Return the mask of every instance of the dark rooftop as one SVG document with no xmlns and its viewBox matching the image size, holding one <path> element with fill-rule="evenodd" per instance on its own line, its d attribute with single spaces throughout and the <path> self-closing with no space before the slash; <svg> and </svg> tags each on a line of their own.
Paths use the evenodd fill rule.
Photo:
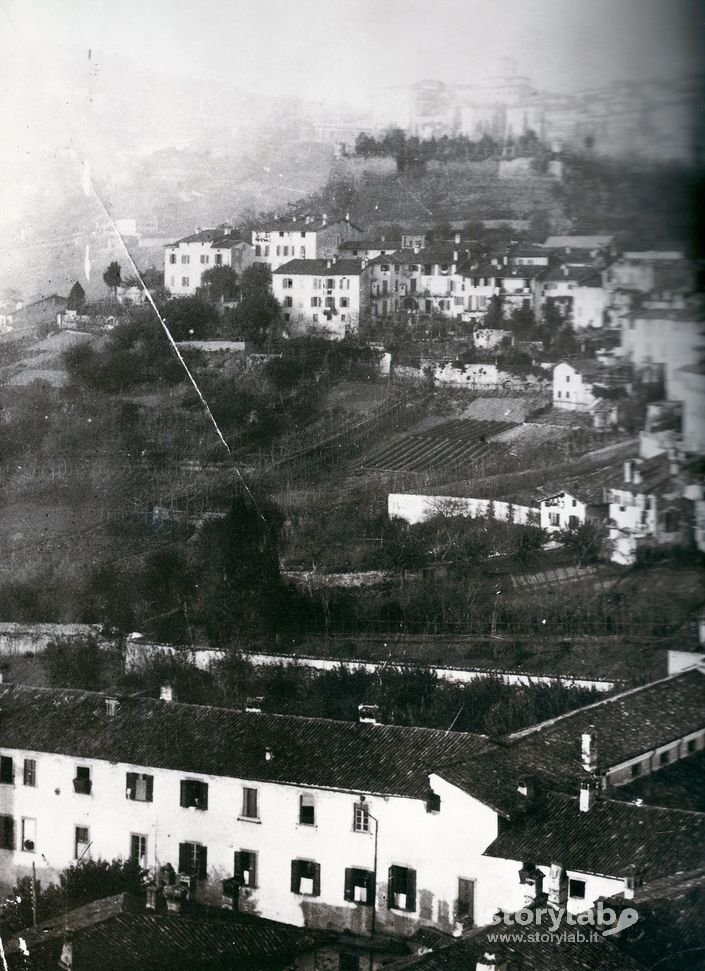
<svg viewBox="0 0 705 971">
<path fill-rule="evenodd" d="M 402 726 L 380 725 L 240 711 L 134 697 L 122 698 L 118 714 L 107 716 L 104 694 L 72 689 L 53 689 L 7 684 L 0 686 L 0 744 L 3 749 L 42 752 L 233 778 L 425 799 L 428 788 L 428 774 L 438 763 L 467 759 L 486 745 L 486 739 L 476 735 Z M 270 761 L 265 758 L 267 748 L 274 754 Z"/>
<path fill-rule="evenodd" d="M 294 259 L 273 270 L 273 275 L 352 276 L 359 276 L 363 270 L 362 262 L 358 259 Z"/>
<path fill-rule="evenodd" d="M 557 862 L 567 869 L 619 878 L 624 876 L 633 864 L 644 878 L 654 879 L 705 865 L 705 814 L 604 799 L 598 799 L 588 812 L 580 812 L 577 798 L 554 793 L 546 795 L 540 807 L 517 818 L 484 852 L 485 856 L 520 861 L 530 860 L 543 865 Z"/>
</svg>

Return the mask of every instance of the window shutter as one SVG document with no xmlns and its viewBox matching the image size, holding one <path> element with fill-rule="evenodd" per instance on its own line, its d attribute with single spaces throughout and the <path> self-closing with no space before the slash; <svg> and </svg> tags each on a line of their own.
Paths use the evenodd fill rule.
<svg viewBox="0 0 705 971">
<path fill-rule="evenodd" d="M 201 845 L 196 845 L 196 874 L 198 879 L 205 880 L 207 877 L 207 846 Z"/>
<path fill-rule="evenodd" d="M 154 778 L 150 775 L 146 775 L 146 801 L 151 802 L 153 801 L 153 788 Z"/>
<path fill-rule="evenodd" d="M 188 783 L 186 780 L 182 780 L 180 784 L 180 804 L 183 808 L 188 806 Z"/>
<path fill-rule="evenodd" d="M 393 907 L 394 905 L 394 898 L 397 888 L 398 874 L 397 876 L 398 867 L 393 865 L 389 867 L 388 874 L 388 897 L 389 905 Z"/>
<path fill-rule="evenodd" d="M 207 810 L 208 808 L 208 783 L 201 783 L 200 788 L 200 808 Z"/>
<path fill-rule="evenodd" d="M 254 888 L 258 886 L 257 879 L 257 852 L 249 852 L 249 865 L 250 873 L 249 886 Z"/>
<path fill-rule="evenodd" d="M 236 851 L 234 854 L 234 875 L 237 883 L 241 884 L 243 871 L 245 869 L 243 859 L 244 854 L 240 851 Z"/>
<path fill-rule="evenodd" d="M 191 856 L 190 852 L 191 844 L 185 843 L 179 843 L 179 866 L 178 868 L 180 873 L 190 873 L 191 869 Z"/>
<path fill-rule="evenodd" d="M 136 790 L 137 774 L 129 772 L 126 775 L 126 799 L 135 800 Z"/>
<path fill-rule="evenodd" d="M 376 890 L 375 875 L 373 871 L 368 871 L 366 876 L 367 898 L 367 904 L 374 907 L 376 899 Z"/>
<path fill-rule="evenodd" d="M 6 849 L 15 849 L 14 834 L 14 818 L 9 816 L 2 817 L 2 847 Z"/>
<path fill-rule="evenodd" d="M 299 879 L 300 875 L 299 868 L 299 861 L 295 860 L 292 860 L 291 867 L 291 891 L 294 893 L 299 893 Z"/>
<path fill-rule="evenodd" d="M 140 857 L 140 840 L 139 836 L 133 834 L 131 837 L 131 859 L 138 862 Z"/>
<path fill-rule="evenodd" d="M 320 864 L 314 863 L 312 867 L 313 873 L 313 896 L 320 896 Z"/>
<path fill-rule="evenodd" d="M 354 870 L 346 867 L 345 872 L 344 899 L 348 901 L 352 901 L 354 897 Z"/>
<path fill-rule="evenodd" d="M 412 912 L 416 910 L 416 872 L 413 868 L 406 871 L 407 877 L 406 885 L 407 901 L 407 911 Z"/>
</svg>

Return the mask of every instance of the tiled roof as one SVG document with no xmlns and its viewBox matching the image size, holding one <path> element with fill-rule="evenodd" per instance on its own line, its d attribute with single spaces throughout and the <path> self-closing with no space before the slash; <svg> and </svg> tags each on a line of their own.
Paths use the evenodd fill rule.
<svg viewBox="0 0 705 971">
<path fill-rule="evenodd" d="M 358 259 L 340 259 L 336 260 L 316 259 L 294 259 L 280 266 L 273 271 L 273 275 L 332 276 L 359 276 L 363 270 L 362 262 Z"/>
<path fill-rule="evenodd" d="M 484 855 L 509 860 L 530 861 L 543 865 L 558 862 L 566 869 L 621 878 L 633 864 L 644 878 L 657 878 L 705 865 L 705 814 L 650 806 L 639 806 L 621 801 L 598 799 L 588 812 L 580 812 L 577 798 L 559 794 L 547 794 L 540 806 L 515 819 L 485 850 Z"/>
<path fill-rule="evenodd" d="M 525 927 L 514 924 L 511 928 L 508 940 L 497 943 L 490 939 L 502 929 L 493 925 L 471 932 L 468 936 L 430 952 L 390 964 L 390 971 L 402 971 L 475 971 L 477 962 L 488 952 L 506 958 L 508 971 L 644 971 L 648 966 L 625 954 L 611 941 L 601 936 L 581 942 L 562 939 L 560 935 L 544 935 L 536 940 L 536 925 Z"/>
<path fill-rule="evenodd" d="M 486 740 L 477 735 L 411 727 L 378 725 L 262 713 L 254 713 L 133 697 L 122 698 L 119 713 L 111 717 L 105 711 L 105 694 L 77 690 L 40 688 L 10 684 L 0 685 L 0 749 L 34 751 L 240 779 L 417 798 L 425 798 L 428 788 L 428 774 L 438 763 L 467 759 L 486 745 Z M 267 748 L 274 754 L 270 761 L 265 758 Z"/>
<path fill-rule="evenodd" d="M 165 968 L 233 968 L 256 971 L 274 961 L 276 966 L 283 966 L 297 954 L 315 948 L 317 937 L 307 930 L 260 919 L 242 919 L 220 910 L 202 908 L 191 913 L 171 914 L 135 913 L 136 903 L 125 895 L 94 902 L 68 914 L 66 920 L 72 935 L 74 971 L 161 971 Z M 52 959 L 63 942 L 65 921 L 63 913 L 60 918 L 43 922 L 35 933 L 31 928 L 21 932 L 34 959 L 46 957 L 49 963 L 36 966 L 56 967 L 58 962 Z M 15 938 L 8 943 L 8 956 L 19 952 Z"/>
<path fill-rule="evenodd" d="M 314 217 L 310 222 L 306 222 L 305 219 L 299 219 L 275 220 L 257 227 L 258 232 L 272 233 L 279 232 L 319 232 L 336 225 L 347 224 L 357 231 L 362 232 L 361 228 L 348 220 L 342 219 L 323 221 L 322 217 Z"/>
<path fill-rule="evenodd" d="M 619 474 L 615 474 L 609 483 L 610 487 L 617 490 L 630 492 L 639 495 L 647 495 L 672 485 L 674 481 L 674 476 L 670 470 L 670 461 L 667 454 L 661 453 L 648 459 L 634 459 L 632 463 L 633 467 L 639 474 L 639 482 L 625 482 L 623 470 Z"/>
<path fill-rule="evenodd" d="M 524 800 L 517 798 L 517 784 L 534 776 L 544 788 L 575 794 L 584 775 L 581 758 L 582 733 L 595 730 L 599 770 L 606 770 L 705 727 L 705 669 L 692 669 L 646 685 L 625 691 L 490 743 L 468 758 L 448 759 L 433 768 L 435 773 L 507 817 L 513 817 Z"/>
<path fill-rule="evenodd" d="M 538 501 L 566 493 L 590 505 L 601 504 L 605 501 L 604 491 L 614 480 L 616 475 L 622 471 L 624 462 L 620 459 L 602 468 L 572 476 L 563 476 L 558 480 L 543 484 L 539 491 Z"/>
<path fill-rule="evenodd" d="M 582 249 L 589 249 L 610 245 L 614 239 L 613 234 L 601 234 L 597 235 L 561 235 L 549 236 L 542 245 L 545 249 L 551 249 L 568 247 Z"/>
<path fill-rule="evenodd" d="M 244 243 L 245 241 L 231 233 L 227 233 L 222 229 L 206 229 L 182 238 L 172 243 L 166 244 L 166 248 L 170 248 L 185 244 L 198 243 L 211 244 L 211 248 L 219 248 L 228 247 Z"/>
<path fill-rule="evenodd" d="M 357 240 L 347 240 L 338 245 L 338 250 L 358 250 L 381 249 L 388 253 L 400 249 L 401 243 L 399 239 L 392 240 L 376 239 L 378 240 L 361 239 Z"/>
<path fill-rule="evenodd" d="M 621 763 L 705 727 L 705 670 L 698 667 L 615 695 L 509 736 L 505 739 L 522 759 L 527 771 L 542 770 L 546 775 L 574 782 L 581 778 L 581 735 L 594 725 L 597 736 L 599 766 L 604 769 Z"/>
</svg>

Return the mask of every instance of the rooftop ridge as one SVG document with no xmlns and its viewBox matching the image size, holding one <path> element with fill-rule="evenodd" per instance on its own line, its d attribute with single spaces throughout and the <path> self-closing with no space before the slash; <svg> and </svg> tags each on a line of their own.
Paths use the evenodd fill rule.
<svg viewBox="0 0 705 971">
<path fill-rule="evenodd" d="M 600 708 L 626 697 L 636 694 L 660 684 L 672 681 L 678 678 L 696 671 L 705 676 L 705 666 L 697 664 L 685 671 L 679 671 L 661 678 L 617 693 L 608 697 L 538 723 L 503 737 L 508 741 L 527 737 L 550 726 L 595 708 Z"/>
</svg>

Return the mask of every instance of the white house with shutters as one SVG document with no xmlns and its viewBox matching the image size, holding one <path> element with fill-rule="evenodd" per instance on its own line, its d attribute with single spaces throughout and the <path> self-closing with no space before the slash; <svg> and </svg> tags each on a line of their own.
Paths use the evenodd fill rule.
<svg viewBox="0 0 705 971">
<path fill-rule="evenodd" d="M 174 296 L 193 296 L 202 285 L 202 275 L 213 267 L 230 266 L 239 273 L 254 262 L 253 247 L 247 242 L 237 238 L 227 226 L 214 229 L 199 230 L 192 234 L 166 246 L 164 252 L 164 287 Z"/>
<path fill-rule="evenodd" d="M 317 332 L 338 340 L 357 331 L 361 316 L 367 312 L 369 304 L 368 269 L 365 260 L 332 258 L 328 259 L 293 259 L 274 270 L 272 276 L 272 287 L 274 295 L 281 305 L 285 329 L 291 336 Z"/>
<path fill-rule="evenodd" d="M 587 777 L 595 789 L 618 785 L 701 751 L 705 743 L 705 671 L 695 668 L 621 693 L 507 737 L 500 742 L 467 733 L 377 724 L 373 712 L 363 708 L 359 723 L 180 704 L 164 691 L 162 699 L 5 684 L 0 687 L 0 888 L 7 891 L 19 877 L 33 872 L 46 884 L 73 862 L 88 858 L 131 858 L 162 879 L 151 895 L 181 893 L 199 901 L 232 906 L 281 922 L 368 935 L 373 930 L 404 937 L 425 926 L 448 933 L 489 922 L 498 908 L 516 908 L 521 891 L 518 867 L 491 863 L 508 829 L 520 833 L 531 807 L 531 778 L 539 775 L 544 786 L 576 797 Z M 580 760 L 581 739 L 593 731 L 596 725 L 601 741 L 600 760 L 586 770 Z M 703 828 L 691 812 L 678 830 L 690 853 Z M 621 878 L 624 853 L 618 870 L 603 870 L 609 877 Z M 533 859 L 538 864 L 556 862 L 553 856 Z M 539 818 L 550 828 L 552 810 Z M 611 844 L 603 826 L 602 851 Z M 508 847 L 502 859 L 518 860 Z"/>
</svg>

